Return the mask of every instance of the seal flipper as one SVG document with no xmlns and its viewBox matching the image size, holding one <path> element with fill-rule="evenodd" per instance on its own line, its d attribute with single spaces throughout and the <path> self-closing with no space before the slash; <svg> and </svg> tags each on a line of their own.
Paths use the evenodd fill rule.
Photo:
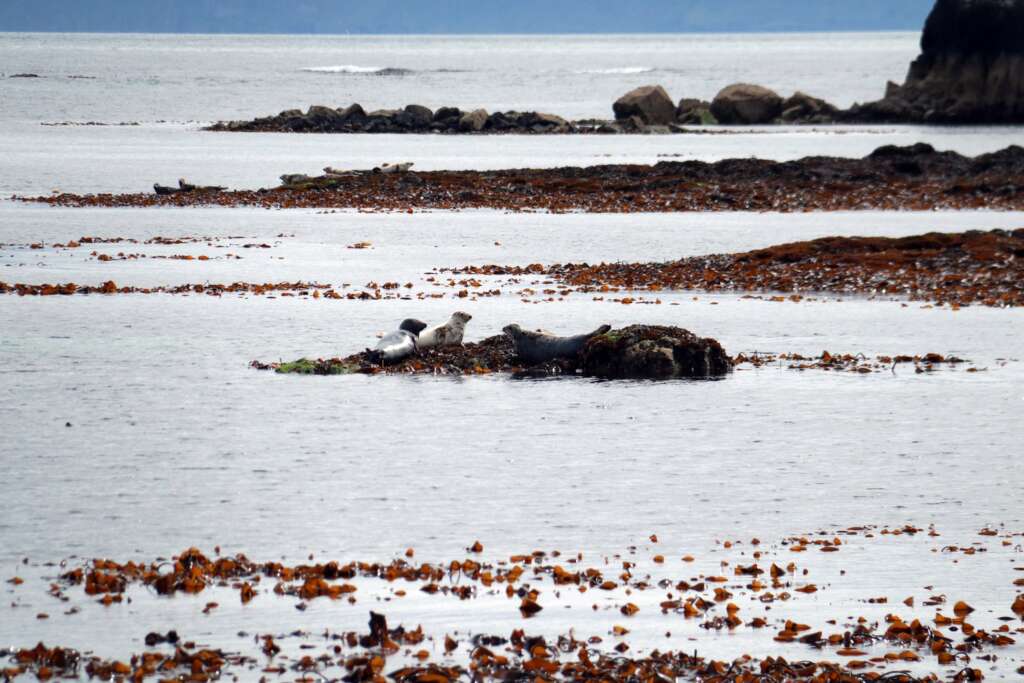
<svg viewBox="0 0 1024 683">
<path fill-rule="evenodd" d="M 402 321 L 399 327 L 399 330 L 403 330 L 411 333 L 414 337 L 418 337 L 423 330 L 427 328 L 427 324 L 417 319 L 413 319 L 409 318 Z"/>
</svg>

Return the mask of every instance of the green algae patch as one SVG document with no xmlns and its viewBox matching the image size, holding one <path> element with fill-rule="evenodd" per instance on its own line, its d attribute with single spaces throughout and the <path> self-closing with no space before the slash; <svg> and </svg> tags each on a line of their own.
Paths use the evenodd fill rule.
<svg viewBox="0 0 1024 683">
<path fill-rule="evenodd" d="M 359 364 L 345 361 L 337 358 L 311 360 L 304 357 L 295 361 L 269 365 L 257 369 L 272 369 L 279 374 L 322 375 L 341 375 L 357 373 L 363 370 Z"/>
</svg>

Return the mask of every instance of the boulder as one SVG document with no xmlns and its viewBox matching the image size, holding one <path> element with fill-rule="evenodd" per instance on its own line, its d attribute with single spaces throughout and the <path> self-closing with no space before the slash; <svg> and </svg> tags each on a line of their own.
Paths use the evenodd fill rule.
<svg viewBox="0 0 1024 683">
<path fill-rule="evenodd" d="M 619 98 L 613 105 L 613 111 L 617 120 L 629 119 L 634 116 L 638 117 L 647 125 L 667 125 L 675 121 L 675 106 L 665 90 L 659 85 L 649 85 L 637 88 Z"/>
<path fill-rule="evenodd" d="M 488 130 L 505 131 L 517 128 L 519 127 L 518 118 L 519 115 L 515 112 L 496 112 L 489 115 L 485 128 Z"/>
<path fill-rule="evenodd" d="M 366 113 L 361 105 L 357 103 L 353 103 L 347 107 L 337 111 L 344 123 L 361 123 L 366 117 Z"/>
<path fill-rule="evenodd" d="M 462 115 L 462 111 L 456 107 L 441 107 L 435 111 L 433 118 L 434 122 L 458 121 Z"/>
<path fill-rule="evenodd" d="M 632 325 L 591 339 L 580 354 L 580 369 L 585 376 L 609 379 L 652 379 L 701 378 L 723 376 L 732 370 L 731 360 L 718 341 L 710 338 L 701 338 L 689 331 L 678 327 L 643 325 Z"/>
<path fill-rule="evenodd" d="M 313 105 L 308 108 L 305 117 L 312 127 L 323 130 L 330 130 L 342 124 L 343 120 L 336 109 L 330 107 L 318 105 Z"/>
<path fill-rule="evenodd" d="M 782 98 L 772 90 L 756 85 L 739 83 L 728 86 L 717 94 L 711 104 L 710 111 L 720 123 L 750 125 L 771 123 L 782 114 Z"/>
<path fill-rule="evenodd" d="M 485 109 L 476 109 L 476 110 L 463 114 L 459 120 L 459 129 L 464 132 L 477 132 L 483 130 L 489 118 L 488 113 Z"/>
<path fill-rule="evenodd" d="M 958 124 L 1024 124 L 1024 0 L 937 0 L 926 21 L 921 41 L 921 54 L 911 63 L 904 85 L 888 84 L 883 100 L 855 106 L 843 114 L 843 120 L 861 122 L 916 122 Z"/>
<path fill-rule="evenodd" d="M 805 121 L 820 121 L 834 116 L 838 110 L 835 106 L 822 99 L 813 97 L 800 91 L 783 101 L 781 119 L 786 122 Z"/>
<path fill-rule="evenodd" d="M 716 118 L 711 114 L 709 102 L 691 98 L 685 98 L 680 100 L 676 108 L 676 122 L 681 124 L 692 125 L 712 125 L 718 122 Z"/>
<path fill-rule="evenodd" d="M 432 110 L 422 105 L 410 104 L 405 107 L 404 112 L 407 116 L 407 120 L 411 123 L 411 127 L 416 128 L 425 128 L 432 123 L 434 115 Z"/>
</svg>

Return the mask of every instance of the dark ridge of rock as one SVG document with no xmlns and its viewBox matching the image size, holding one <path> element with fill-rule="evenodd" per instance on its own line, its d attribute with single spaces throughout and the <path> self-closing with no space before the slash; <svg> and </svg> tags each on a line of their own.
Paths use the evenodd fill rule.
<svg viewBox="0 0 1024 683">
<path fill-rule="evenodd" d="M 732 368 L 731 360 L 719 342 L 710 338 L 700 338 L 683 328 L 651 325 L 634 325 L 596 337 L 588 342 L 581 353 L 580 366 L 583 375 L 605 379 L 661 379 L 717 377 L 727 374 Z"/>
<path fill-rule="evenodd" d="M 809 157 L 783 162 L 746 158 L 713 162 L 665 160 L 653 165 L 603 165 L 559 168 L 441 171 L 411 171 L 407 163 L 387 165 L 371 170 L 325 169 L 325 175 L 284 174 L 278 188 L 238 190 L 207 194 L 183 193 L 161 196 L 145 193 L 117 194 L 55 194 L 34 197 L 14 196 L 14 200 L 64 206 L 183 206 L 202 205 L 385 210 L 494 208 L 513 211 L 530 210 L 610 212 L 863 210 L 868 209 L 988 209 L 1021 210 L 1024 206 L 1024 149 L 1017 146 L 972 158 L 922 145 L 903 148 L 885 147 L 864 158 Z"/>
<path fill-rule="evenodd" d="M 855 106 L 838 117 L 846 122 L 906 122 L 952 124 L 1005 124 L 1024 123 L 1024 0 L 938 0 L 926 22 L 921 42 L 922 54 L 911 64 L 903 86 L 889 82 L 883 100 Z"/>
</svg>

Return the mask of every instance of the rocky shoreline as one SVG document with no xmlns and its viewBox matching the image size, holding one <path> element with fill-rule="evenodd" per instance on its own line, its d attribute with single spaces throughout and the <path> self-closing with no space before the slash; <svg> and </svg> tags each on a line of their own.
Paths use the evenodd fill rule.
<svg viewBox="0 0 1024 683">
<path fill-rule="evenodd" d="M 652 166 L 626 165 L 485 171 L 336 171 L 319 176 L 285 175 L 281 186 L 269 189 L 153 194 L 60 194 L 12 199 L 66 207 L 243 206 L 267 208 L 347 208 L 363 210 L 404 211 L 420 209 L 479 209 L 608 212 L 744 211 L 996 209 L 1024 210 L 1024 148 L 1016 146 L 971 158 L 952 152 L 939 152 L 925 143 L 907 147 L 882 147 L 862 159 L 815 157 L 786 162 L 751 159 L 730 159 L 713 163 L 662 161 Z"/>
</svg>

